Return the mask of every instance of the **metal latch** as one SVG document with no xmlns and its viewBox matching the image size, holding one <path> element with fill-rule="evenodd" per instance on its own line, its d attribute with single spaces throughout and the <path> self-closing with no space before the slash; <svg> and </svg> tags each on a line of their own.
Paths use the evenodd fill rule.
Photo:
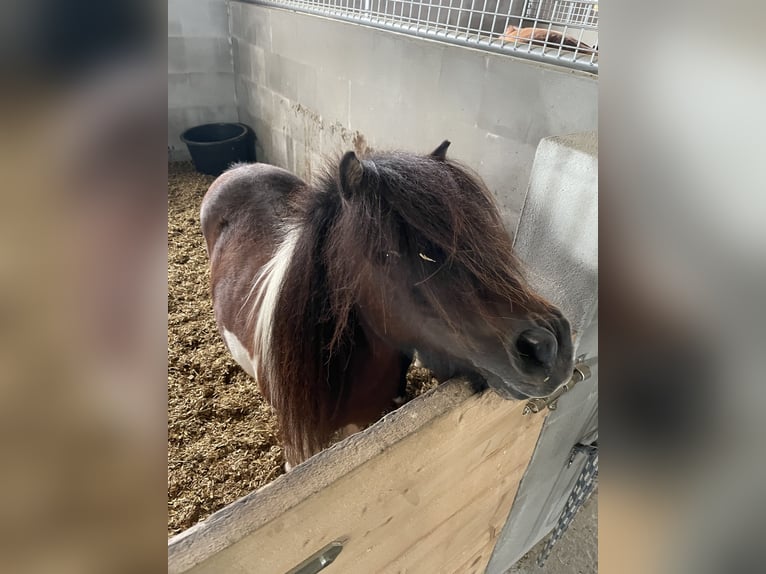
<svg viewBox="0 0 766 574">
<path fill-rule="evenodd" d="M 326 546 L 319 551 L 290 570 L 287 574 L 316 574 L 331 564 L 336 559 L 343 549 L 343 545 L 346 540 L 336 540 Z"/>
<path fill-rule="evenodd" d="M 558 400 L 563 394 L 571 389 L 578 383 L 591 377 L 590 363 L 595 362 L 591 360 L 586 361 L 585 355 L 581 355 L 576 360 L 570 380 L 560 386 L 552 393 L 546 397 L 536 398 L 529 399 L 522 413 L 524 416 L 533 413 L 537 413 L 547 408 L 552 411 L 556 410 Z"/>
</svg>

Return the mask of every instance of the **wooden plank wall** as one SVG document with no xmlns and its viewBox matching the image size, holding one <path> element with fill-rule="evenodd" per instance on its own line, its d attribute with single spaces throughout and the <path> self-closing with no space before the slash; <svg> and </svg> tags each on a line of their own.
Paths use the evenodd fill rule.
<svg viewBox="0 0 766 574">
<path fill-rule="evenodd" d="M 310 461 L 268 486 L 223 510 L 188 535 L 183 533 L 170 542 L 169 572 L 248 574 L 283 574 L 334 540 L 344 540 L 344 550 L 327 570 L 328 574 L 355 573 L 482 573 L 488 562 L 496 539 L 508 515 L 519 484 L 534 449 L 544 419 L 542 414 L 522 416 L 524 402 L 502 400 L 490 391 L 474 394 L 450 381 L 452 385 L 403 408 L 376 425 L 338 445 L 334 453 L 338 467 L 329 460 Z M 334 477 L 320 488 L 309 488 L 303 497 L 294 495 L 300 487 L 300 469 L 314 466 Z M 398 431 L 409 426 L 404 435 L 382 440 L 392 429 Z M 281 499 L 285 510 L 276 514 L 269 507 Z M 342 458 L 361 459 L 358 464 L 344 464 Z M 262 512 L 273 515 L 254 520 Z M 307 484 L 317 478 L 307 473 Z M 266 505 L 259 510 L 258 498 Z"/>
</svg>

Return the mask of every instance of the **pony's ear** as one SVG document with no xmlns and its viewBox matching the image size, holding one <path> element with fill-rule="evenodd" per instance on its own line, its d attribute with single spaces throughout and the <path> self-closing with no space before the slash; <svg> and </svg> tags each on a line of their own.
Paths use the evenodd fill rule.
<svg viewBox="0 0 766 574">
<path fill-rule="evenodd" d="M 449 140 L 445 140 L 432 152 L 431 152 L 430 156 L 438 160 L 442 161 L 446 160 L 446 152 L 451 143 Z"/>
<path fill-rule="evenodd" d="M 364 167 L 356 155 L 354 151 L 347 151 L 341 159 L 339 166 L 339 179 L 341 192 L 345 195 L 349 196 L 354 194 L 362 185 L 365 173 Z"/>
</svg>

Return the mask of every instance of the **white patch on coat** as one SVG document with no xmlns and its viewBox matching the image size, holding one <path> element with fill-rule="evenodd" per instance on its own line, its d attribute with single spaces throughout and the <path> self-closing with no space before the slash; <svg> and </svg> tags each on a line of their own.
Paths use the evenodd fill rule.
<svg viewBox="0 0 766 574">
<path fill-rule="evenodd" d="M 241 341 L 237 338 L 235 334 L 229 331 L 224 326 L 223 335 L 226 344 L 233 358 L 250 376 L 257 379 L 255 364 L 255 361 L 250 356 L 246 348 Z"/>
<path fill-rule="evenodd" d="M 293 259 L 294 252 L 301 232 L 300 228 L 294 227 L 287 231 L 284 238 L 270 261 L 263 266 L 255 280 L 251 293 L 256 293 L 251 309 L 258 314 L 255 324 L 254 337 L 254 363 L 260 366 L 265 378 L 264 383 L 269 385 L 272 401 L 276 403 L 275 396 L 278 391 L 278 385 L 273 385 L 274 378 L 271 362 L 271 346 L 274 317 L 279 297 L 287 271 Z"/>
</svg>

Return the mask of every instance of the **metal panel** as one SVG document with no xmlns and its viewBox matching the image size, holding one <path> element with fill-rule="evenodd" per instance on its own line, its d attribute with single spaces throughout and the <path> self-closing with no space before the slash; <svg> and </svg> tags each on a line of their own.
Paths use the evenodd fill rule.
<svg viewBox="0 0 766 574">
<path fill-rule="evenodd" d="M 250 3 L 279 7 L 353 22 L 403 33 L 496 52 L 509 53 L 522 57 L 595 73 L 598 69 L 598 0 L 558 0 L 554 1 L 518 0 L 250 0 Z"/>
<path fill-rule="evenodd" d="M 598 269 L 597 137 L 594 133 L 544 139 L 538 147 L 529 188 L 515 238 L 517 252 L 535 272 L 531 279 L 534 286 L 560 306 L 572 324 L 579 355 L 587 353 L 589 357 L 598 357 L 597 287 Z M 576 443 L 592 444 L 597 438 L 598 420 L 598 365 L 593 364 L 591 378 L 580 383 L 560 398 L 557 409 L 548 415 L 534 453 L 518 491 L 510 513 L 486 570 L 487 574 L 503 574 L 553 528 L 585 461 L 585 456 L 579 455 L 570 465 L 570 451 Z"/>
</svg>

